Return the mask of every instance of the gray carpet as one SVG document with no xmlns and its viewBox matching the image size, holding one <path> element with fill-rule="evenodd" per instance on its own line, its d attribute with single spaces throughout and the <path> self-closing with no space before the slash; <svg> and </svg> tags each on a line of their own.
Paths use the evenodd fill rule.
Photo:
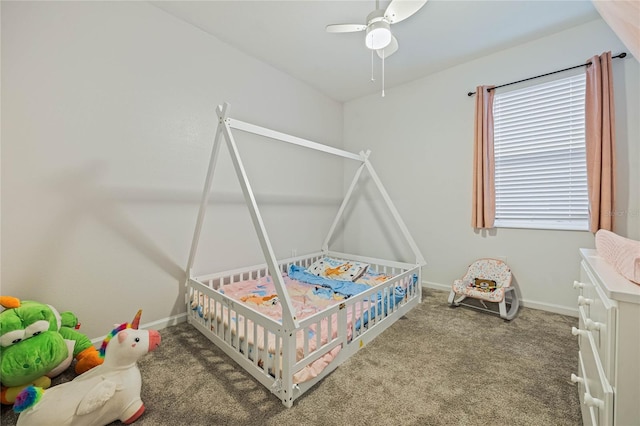
<svg viewBox="0 0 640 426">
<path fill-rule="evenodd" d="M 571 326 L 578 325 L 575 318 L 524 308 L 513 321 L 507 322 L 496 316 L 462 307 L 447 307 L 445 292 L 425 290 L 423 303 L 361 350 L 287 409 L 268 391 L 187 323 L 161 330 L 162 345 L 139 362 L 143 378 L 142 398 L 147 410 L 134 425 L 456 425 L 582 425 L 577 389 L 570 381 L 570 374 L 577 371 L 577 339 L 570 334 Z M 2 425 L 14 425 L 17 417 L 8 407 L 2 406 Z M 70 373 L 65 373 L 53 382 L 58 383 L 69 379 Z"/>
</svg>

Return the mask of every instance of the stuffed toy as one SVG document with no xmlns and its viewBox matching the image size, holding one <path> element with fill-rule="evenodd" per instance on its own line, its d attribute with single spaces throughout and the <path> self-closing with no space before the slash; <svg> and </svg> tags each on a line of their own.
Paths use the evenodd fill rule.
<svg viewBox="0 0 640 426">
<path fill-rule="evenodd" d="M 154 330 L 138 330 L 141 312 L 139 310 L 132 323 L 121 324 L 112 330 L 105 339 L 99 353 L 104 356 L 104 363 L 70 381 L 45 390 L 31 386 L 24 389 L 17 397 L 13 409 L 20 414 L 16 425 L 44 425 L 69 426 L 73 425 L 96 426 L 108 425 L 117 419 L 126 424 L 132 423 L 144 413 L 145 407 L 140 397 L 141 385 L 141 373 L 136 363 L 139 358 L 160 346 L 161 338 L 159 332 Z"/>
<path fill-rule="evenodd" d="M 12 404 L 20 391 L 30 384 L 45 388 L 50 386 L 52 378 L 60 374 L 70 366 L 74 358 L 76 359 L 75 372 L 80 375 L 103 362 L 97 350 L 86 336 L 78 331 L 79 325 L 77 317 L 71 312 L 59 312 L 52 306 L 34 301 L 20 300 L 14 297 L 0 296 L 0 306 L 5 309 L 0 312 L 0 381 L 2 385 L 0 397 L 1 404 Z"/>
</svg>

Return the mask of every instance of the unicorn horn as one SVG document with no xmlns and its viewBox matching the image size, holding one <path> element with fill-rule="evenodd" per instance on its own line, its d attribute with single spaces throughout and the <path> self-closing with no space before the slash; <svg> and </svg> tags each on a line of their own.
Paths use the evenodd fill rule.
<svg viewBox="0 0 640 426">
<path fill-rule="evenodd" d="M 142 310 L 140 309 L 135 316 L 131 324 L 132 328 L 134 329 L 138 329 L 142 312 Z"/>
</svg>

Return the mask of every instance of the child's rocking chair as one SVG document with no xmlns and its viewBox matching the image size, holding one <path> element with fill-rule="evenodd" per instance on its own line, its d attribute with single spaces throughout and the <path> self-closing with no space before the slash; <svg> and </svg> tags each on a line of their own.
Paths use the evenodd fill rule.
<svg viewBox="0 0 640 426">
<path fill-rule="evenodd" d="M 519 307 L 519 301 L 515 289 L 511 287 L 512 275 L 510 268 L 503 262 L 497 259 L 484 258 L 473 262 L 469 267 L 464 277 L 454 281 L 448 300 L 451 306 L 463 305 L 495 313 L 496 312 L 488 308 L 485 302 L 497 303 L 499 308 L 499 316 L 506 320 L 514 319 Z M 477 299 L 484 308 L 476 305 L 460 303 L 467 297 Z M 507 312 L 507 305 L 511 306 Z"/>
</svg>

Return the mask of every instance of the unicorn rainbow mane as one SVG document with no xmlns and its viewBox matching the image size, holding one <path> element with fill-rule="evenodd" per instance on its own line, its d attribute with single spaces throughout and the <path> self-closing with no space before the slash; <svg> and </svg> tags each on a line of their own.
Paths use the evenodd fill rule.
<svg viewBox="0 0 640 426">
<path fill-rule="evenodd" d="M 115 328 L 105 337 L 99 350 L 99 354 L 100 358 L 104 358 L 105 356 L 107 346 L 111 339 L 121 331 L 128 328 L 132 328 L 132 324 L 128 323 L 124 323 Z"/>
<path fill-rule="evenodd" d="M 133 319 L 132 323 L 124 323 L 120 325 L 115 328 L 107 335 L 103 341 L 99 351 L 99 356 L 103 359 L 105 356 L 107 346 L 111 339 L 121 331 L 128 328 L 138 329 L 142 312 L 142 310 L 139 310 Z"/>
</svg>

